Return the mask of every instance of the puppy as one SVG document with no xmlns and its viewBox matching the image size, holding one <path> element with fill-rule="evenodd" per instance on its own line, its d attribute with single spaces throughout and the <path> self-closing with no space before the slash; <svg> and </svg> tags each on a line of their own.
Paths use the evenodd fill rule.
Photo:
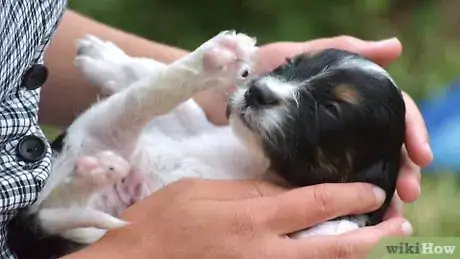
<svg viewBox="0 0 460 259">
<path fill-rule="evenodd" d="M 231 119 L 241 127 L 234 127 L 242 139 L 252 139 L 259 144 L 254 146 L 270 161 L 270 169 L 277 173 L 293 187 L 298 187 L 324 183 L 353 182 L 365 182 L 372 183 L 384 189 L 387 194 L 387 202 L 381 209 L 368 215 L 365 222 L 372 225 L 382 220 L 382 215 L 392 196 L 400 163 L 400 153 L 405 131 L 405 107 L 401 92 L 386 71 L 367 59 L 345 51 L 330 49 L 314 54 L 303 54 L 291 59 L 270 73 L 250 80 L 246 88 L 240 88 L 236 94 L 232 96 L 229 107 Z"/>
<path fill-rule="evenodd" d="M 57 152 L 52 172 L 36 203 L 16 218 L 10 233 L 20 233 L 8 240 L 18 253 L 39 246 L 43 251 L 46 245 L 54 249 L 45 251 L 41 258 L 52 258 L 74 251 L 99 239 L 107 229 L 122 227 L 128 223 L 116 218 L 129 206 L 170 183 L 185 177 L 198 177 L 216 179 L 271 179 L 274 174 L 280 184 L 296 187 L 332 182 L 369 182 L 381 187 L 387 195 L 384 205 L 376 211 L 363 215 L 351 215 L 339 218 L 300 232 L 291 234 L 292 239 L 321 234 L 337 234 L 380 222 L 394 193 L 405 129 L 405 108 L 401 93 L 386 71 L 371 61 L 352 53 L 331 49 L 312 54 L 298 55 L 272 71 L 262 75 L 252 74 L 257 52 L 255 39 L 233 32 L 222 32 L 204 43 L 191 53 L 169 65 L 146 59 L 130 57 L 111 43 L 88 37 L 80 41 L 76 62 L 85 75 L 107 97 L 82 114 L 53 145 Z M 218 127 L 209 123 L 203 112 L 191 98 L 197 93 L 212 88 L 226 91 L 235 85 L 239 86 L 230 95 L 227 112 L 231 126 Z M 26 244 L 20 241 L 19 234 L 28 235 L 30 248 L 21 250 Z"/>
</svg>

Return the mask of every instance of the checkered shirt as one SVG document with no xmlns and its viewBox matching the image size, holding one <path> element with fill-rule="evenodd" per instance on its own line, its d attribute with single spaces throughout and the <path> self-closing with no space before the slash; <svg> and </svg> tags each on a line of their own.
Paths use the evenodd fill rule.
<svg viewBox="0 0 460 259">
<path fill-rule="evenodd" d="M 40 89 L 29 90 L 21 86 L 21 81 L 24 74 L 33 64 L 43 64 L 43 53 L 59 22 L 65 9 L 66 0 L 0 0 L 0 254 L 1 258 L 16 258 L 6 245 L 6 225 L 9 221 L 19 210 L 32 204 L 36 199 L 47 178 L 51 164 L 51 150 L 38 124 L 38 106 Z M 47 152 L 43 159 L 33 162 L 24 162 L 18 158 L 16 147 L 21 138 L 28 135 L 38 136 L 45 140 L 47 147 Z"/>
</svg>

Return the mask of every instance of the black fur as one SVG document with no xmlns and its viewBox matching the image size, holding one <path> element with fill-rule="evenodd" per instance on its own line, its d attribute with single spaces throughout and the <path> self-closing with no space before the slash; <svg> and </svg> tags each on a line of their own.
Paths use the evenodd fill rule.
<svg viewBox="0 0 460 259">
<path fill-rule="evenodd" d="M 292 185 L 298 187 L 324 183 L 351 182 L 365 182 L 374 184 L 382 188 L 386 193 L 386 201 L 380 209 L 368 215 L 367 225 L 373 225 L 380 222 L 393 196 L 400 164 L 400 157 L 405 131 L 405 106 L 401 91 L 385 76 L 374 71 L 368 71 L 352 67 L 334 68 L 340 62 L 348 58 L 366 60 L 362 57 L 345 51 L 330 49 L 313 55 L 300 55 L 292 59 L 265 76 L 275 76 L 289 82 L 308 82 L 301 85 L 300 88 L 298 104 L 292 102 L 280 133 L 270 133 L 270 139 L 263 139 L 264 150 L 271 163 L 271 168 Z M 334 92 L 338 86 L 344 86 L 357 99 L 355 103 L 338 98 Z M 256 78 L 254 84 L 258 83 Z"/>
<path fill-rule="evenodd" d="M 26 216 L 27 214 L 21 212 L 11 220 L 8 226 L 8 230 L 7 243 L 9 247 L 16 255 L 20 259 L 56 259 L 85 247 L 83 245 L 70 241 L 58 236 L 48 235 L 42 232 L 34 215 Z"/>
<path fill-rule="evenodd" d="M 67 131 L 64 131 L 64 132 L 57 136 L 54 141 L 52 141 L 50 145 L 53 151 L 60 153 L 62 150 L 64 146 L 64 140 L 66 136 Z"/>
</svg>

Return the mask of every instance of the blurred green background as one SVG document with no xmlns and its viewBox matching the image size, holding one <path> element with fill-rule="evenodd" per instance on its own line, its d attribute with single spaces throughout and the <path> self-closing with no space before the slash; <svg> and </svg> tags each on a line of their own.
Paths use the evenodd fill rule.
<svg viewBox="0 0 460 259">
<path fill-rule="evenodd" d="M 342 35 L 349 35 L 368 40 L 375 40 L 397 36 L 403 44 L 404 50 L 400 59 L 387 68 L 401 87 L 417 100 L 430 96 L 460 76 L 460 17 L 459 13 L 460 1 L 452 0 L 313 0 L 226 0 L 217 1 L 210 0 L 70 0 L 70 8 L 105 23 L 150 39 L 191 50 L 221 30 L 235 29 L 257 37 L 260 44 L 276 41 L 302 41 L 318 38 Z M 440 172 L 423 176 L 422 196 L 415 203 L 406 205 L 407 216 L 413 224 L 416 236 L 460 236 L 460 193 L 458 188 L 460 181 L 452 172 Z M 47 131 L 48 136 L 52 137 L 55 132 Z"/>
</svg>

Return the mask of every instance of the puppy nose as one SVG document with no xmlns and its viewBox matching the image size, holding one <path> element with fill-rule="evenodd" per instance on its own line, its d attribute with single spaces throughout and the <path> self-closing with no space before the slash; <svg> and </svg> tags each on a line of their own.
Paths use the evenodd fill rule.
<svg viewBox="0 0 460 259">
<path fill-rule="evenodd" d="M 245 95 L 246 104 L 249 106 L 259 107 L 264 106 L 268 106 L 276 104 L 277 100 L 277 97 L 276 97 L 274 92 L 269 89 L 265 84 L 259 84 L 255 83 L 257 84 L 252 85 L 247 91 Z"/>
</svg>

